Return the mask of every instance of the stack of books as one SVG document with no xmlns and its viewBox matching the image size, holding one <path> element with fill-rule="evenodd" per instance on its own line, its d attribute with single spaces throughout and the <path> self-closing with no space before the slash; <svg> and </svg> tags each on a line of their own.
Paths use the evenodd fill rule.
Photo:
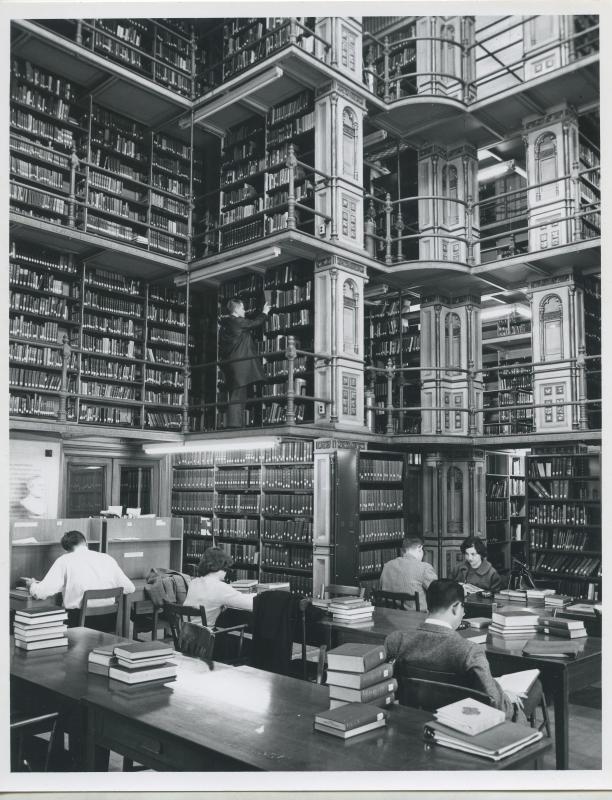
<svg viewBox="0 0 612 800">
<path fill-rule="evenodd" d="M 384 661 L 386 656 L 384 647 L 378 645 L 347 643 L 329 651 L 327 655 L 328 672 L 327 676 L 330 698 L 330 710 L 348 703 L 366 703 L 378 706 L 388 706 L 395 702 L 395 692 L 397 688 L 397 682 L 393 677 L 393 665 Z"/>
<path fill-rule="evenodd" d="M 492 612 L 492 620 L 488 630 L 491 635 L 500 637 L 504 639 L 526 639 L 532 637 L 538 632 L 539 620 L 538 614 L 527 609 L 514 609 L 505 607 Z"/>
<path fill-rule="evenodd" d="M 258 594 L 264 591 L 277 590 L 290 591 L 290 582 L 260 582 L 256 584 L 256 591 Z"/>
<path fill-rule="evenodd" d="M 65 609 L 55 606 L 46 606 L 33 609 L 24 609 L 16 611 L 14 622 L 14 637 L 15 645 L 21 649 L 28 651 L 64 647 L 68 645 L 66 620 L 68 615 Z"/>
<path fill-rule="evenodd" d="M 348 739 L 365 732 L 386 726 L 387 715 L 385 711 L 376 706 L 359 703 L 350 703 L 336 709 L 321 712 L 315 715 L 314 724 L 314 729 L 344 739 Z"/>
<path fill-rule="evenodd" d="M 238 591 L 247 594 L 255 593 L 257 589 L 258 581 L 255 579 L 240 579 L 235 581 L 231 582 L 231 586 Z"/>
<path fill-rule="evenodd" d="M 539 619 L 539 630 L 543 633 L 568 639 L 587 637 L 587 632 L 583 621 L 580 620 L 541 616 Z"/>
<path fill-rule="evenodd" d="M 93 649 L 88 656 L 88 672 L 101 675 L 108 677 L 111 666 L 116 666 L 118 660 L 114 655 L 114 649 L 116 645 L 101 646 Z"/>
<path fill-rule="evenodd" d="M 164 683 L 175 680 L 177 672 L 176 663 L 170 659 L 175 654 L 173 648 L 160 641 L 135 642 L 113 646 L 113 653 L 117 663 L 109 663 L 108 678 L 130 685 L 153 682 Z"/>
<path fill-rule="evenodd" d="M 527 591 L 520 589 L 500 589 L 496 594 L 496 599 L 514 602 L 520 601 L 521 602 L 525 602 L 527 598 Z"/>
<path fill-rule="evenodd" d="M 546 598 L 550 597 L 555 595 L 555 589 L 527 589 L 526 592 L 527 602 L 529 603 L 533 602 L 537 604 L 537 603 L 546 602 Z"/>
<path fill-rule="evenodd" d="M 333 598 L 328 607 L 329 612 L 333 615 L 333 622 L 338 622 L 343 624 L 360 625 L 371 623 L 375 607 L 368 602 L 359 597 L 348 596 L 350 597 L 343 597 Z"/>
<path fill-rule="evenodd" d="M 567 595 L 552 594 L 545 597 L 544 603 L 546 608 L 564 608 L 568 606 L 572 601 L 571 597 Z"/>
<path fill-rule="evenodd" d="M 446 747 L 474 754 L 493 761 L 500 761 L 543 738 L 543 733 L 520 724 L 504 721 L 489 728 L 479 733 L 471 734 L 456 730 L 436 721 L 425 723 L 424 732 L 426 740 Z"/>
</svg>

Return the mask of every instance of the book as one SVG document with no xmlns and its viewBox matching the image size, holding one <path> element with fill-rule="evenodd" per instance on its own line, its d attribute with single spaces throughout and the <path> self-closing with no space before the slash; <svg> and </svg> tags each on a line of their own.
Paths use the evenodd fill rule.
<svg viewBox="0 0 612 800">
<path fill-rule="evenodd" d="M 487 639 L 487 630 L 485 629 L 481 630 L 468 628 L 465 628 L 457 631 L 460 636 L 465 639 L 475 644 L 482 644 L 486 643 Z"/>
<path fill-rule="evenodd" d="M 379 645 L 375 645 L 358 643 L 347 643 L 328 651 L 327 657 L 329 669 L 333 670 L 363 673 L 384 662 L 386 657 L 385 647 Z"/>
<path fill-rule="evenodd" d="M 368 603 L 358 596 L 347 596 L 343 597 L 335 597 L 330 599 L 330 605 L 345 608 L 368 606 L 373 608 L 370 603 Z"/>
<path fill-rule="evenodd" d="M 62 628 L 56 631 L 44 632 L 33 632 L 27 631 L 23 632 L 15 630 L 14 633 L 14 638 L 23 641 L 33 641 L 48 640 L 62 637 L 66 635 L 66 626 L 62 626 Z"/>
<path fill-rule="evenodd" d="M 461 583 L 462 586 L 466 594 L 473 594 L 480 593 L 486 591 L 479 587 L 474 585 L 470 583 Z"/>
<path fill-rule="evenodd" d="M 329 686 L 329 697 L 349 702 L 368 703 L 382 696 L 390 694 L 395 692 L 397 688 L 397 682 L 393 677 L 362 689 L 356 689 L 338 686 L 333 684 Z"/>
<path fill-rule="evenodd" d="M 88 672 L 93 674 L 97 674 L 108 677 L 110 668 L 110 665 L 106 665 L 99 663 L 88 661 Z"/>
<path fill-rule="evenodd" d="M 64 609 L 58 609 L 57 613 L 51 613 L 47 612 L 43 614 L 31 615 L 33 616 L 26 615 L 24 611 L 18 611 L 15 615 L 14 622 L 23 626 L 48 625 L 51 623 L 56 624 L 61 621 L 67 620 L 68 616 Z"/>
<path fill-rule="evenodd" d="M 341 730 L 314 722 L 314 729 L 343 739 L 348 739 L 363 733 L 386 726 L 386 719 L 382 719 L 364 725 L 358 728 L 347 730 Z M 345 704 L 333 710 L 340 710 L 340 708 L 346 708 Z"/>
<path fill-rule="evenodd" d="M 15 639 L 15 645 L 20 648 L 28 651 L 35 650 L 39 650 L 67 646 L 68 642 L 67 636 L 55 639 L 27 642 L 19 639 Z"/>
<path fill-rule="evenodd" d="M 497 625 L 504 627 L 523 627 L 531 625 L 536 626 L 538 622 L 538 615 L 534 612 L 529 611 L 525 609 L 520 610 L 497 610 L 492 612 L 492 623 L 497 623 Z"/>
<path fill-rule="evenodd" d="M 505 719 L 504 711 L 489 706 L 473 698 L 468 697 L 463 700 L 457 701 L 437 709 L 434 715 L 437 720 L 447 726 L 473 736 L 502 723 Z"/>
<path fill-rule="evenodd" d="M 369 701 L 369 704 L 384 708 L 389 706 L 395 703 L 395 693 L 389 693 L 381 696 L 373 700 Z M 330 710 L 347 704 L 348 701 L 334 698 L 330 698 Z"/>
<path fill-rule="evenodd" d="M 558 617 L 551 617 L 541 616 L 539 619 L 539 624 L 544 626 L 558 628 L 563 630 L 582 629 L 584 628 L 584 622 L 580 620 Z"/>
<path fill-rule="evenodd" d="M 15 618 L 33 619 L 48 616 L 53 616 L 60 615 L 64 618 L 67 617 L 67 613 L 65 609 L 56 605 L 49 605 L 28 609 L 21 609 L 16 611 Z"/>
<path fill-rule="evenodd" d="M 479 629 L 488 628 L 491 623 L 491 618 L 481 617 L 474 617 L 472 618 L 464 618 L 463 622 L 468 624 L 471 628 L 475 628 Z"/>
<path fill-rule="evenodd" d="M 393 676 L 393 664 L 386 662 L 364 673 L 358 673 L 344 672 L 328 670 L 327 675 L 327 685 L 340 686 L 353 689 L 363 689 L 378 683 Z"/>
<path fill-rule="evenodd" d="M 570 639 L 585 638 L 588 634 L 585 627 L 574 629 L 566 629 L 549 626 L 543 624 L 538 627 L 538 632 L 548 635 L 561 638 Z"/>
<path fill-rule="evenodd" d="M 424 730 L 425 738 L 438 744 L 484 757 L 494 761 L 498 761 L 540 740 L 543 736 L 542 732 L 527 727 L 519 724 L 505 721 L 491 728 L 473 736 L 452 729 L 436 721 L 425 723 Z"/>
<path fill-rule="evenodd" d="M 129 660 L 136 660 L 162 656 L 163 655 L 171 655 L 175 652 L 173 648 L 160 641 L 152 641 L 148 642 L 134 642 L 126 644 L 115 645 L 113 653 L 118 657 Z"/>
<path fill-rule="evenodd" d="M 576 603 L 574 604 L 567 605 L 566 610 L 569 612 L 574 612 L 588 614 L 594 616 L 598 610 L 601 614 L 601 604 L 594 604 L 594 605 L 583 603 Z"/>
<path fill-rule="evenodd" d="M 540 675 L 540 669 L 531 669 L 505 674 L 494 679 L 503 690 L 511 692 L 517 695 L 525 697 L 533 685 Z"/>
<path fill-rule="evenodd" d="M 349 617 L 356 616 L 373 616 L 374 607 L 364 603 L 362 606 L 344 607 L 337 607 L 330 603 L 329 610 L 335 616 Z"/>
<path fill-rule="evenodd" d="M 372 614 L 348 615 L 338 615 L 334 613 L 333 618 L 333 622 L 345 623 L 360 622 L 373 621 Z"/>
<path fill-rule="evenodd" d="M 140 683 L 152 680 L 159 680 L 176 677 L 177 671 L 176 663 L 169 663 L 151 668 L 147 667 L 130 670 L 120 666 L 109 666 L 109 678 L 126 683 Z"/>
<path fill-rule="evenodd" d="M 315 722 L 321 725 L 344 731 L 360 727 L 386 718 L 384 713 L 378 708 L 372 705 L 355 702 L 351 702 L 337 709 L 324 711 L 320 712 L 315 715 Z"/>
<path fill-rule="evenodd" d="M 139 659 L 135 660 L 125 659 L 118 656 L 114 656 L 118 665 L 130 670 L 148 667 L 153 667 L 163 665 L 167 663 L 174 663 L 171 656 L 162 655 L 158 657 L 147 659 Z"/>
<path fill-rule="evenodd" d="M 523 655 L 536 657 L 573 658 L 583 649 L 581 643 L 569 640 L 563 641 L 558 638 L 554 640 L 548 640 L 534 639 L 527 641 L 522 651 Z"/>
</svg>

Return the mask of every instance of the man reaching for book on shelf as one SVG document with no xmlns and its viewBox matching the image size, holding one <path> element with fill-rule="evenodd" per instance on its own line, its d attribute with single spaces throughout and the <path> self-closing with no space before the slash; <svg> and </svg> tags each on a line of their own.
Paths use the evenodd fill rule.
<svg viewBox="0 0 612 800">
<path fill-rule="evenodd" d="M 404 538 L 401 548 L 401 555 L 389 561 L 384 565 L 381 576 L 381 589 L 384 591 L 413 594 L 418 592 L 420 605 L 420 610 L 426 610 L 425 590 L 437 577 L 433 567 L 428 563 L 423 561 L 423 539 L 417 535 Z M 405 608 L 415 607 L 412 601 L 406 601 Z"/>
<path fill-rule="evenodd" d="M 228 315 L 221 318 L 219 330 L 219 356 L 228 394 L 227 428 L 242 427 L 244 422 L 244 412 L 249 386 L 263 380 L 264 374 L 261 358 L 257 353 L 251 330 L 263 325 L 271 307 L 266 301 L 261 312 L 253 319 L 246 319 L 244 305 L 241 299 L 233 298 L 228 301 L 227 307 Z"/>
<path fill-rule="evenodd" d="M 26 578 L 25 582 L 31 596 L 38 599 L 45 599 L 61 592 L 63 596 L 63 605 L 68 610 L 68 626 L 78 625 L 79 614 L 84 592 L 88 590 L 107 589 L 122 587 L 125 595 L 135 591 L 135 586 L 120 568 L 114 558 L 107 554 L 89 550 L 86 539 L 80 531 L 67 531 L 62 537 L 61 544 L 66 553 L 56 559 L 44 578 L 40 582 L 33 578 Z M 101 630 L 115 631 L 115 613 L 95 615 L 88 622 L 88 626 Z M 90 605 L 108 606 L 108 600 L 91 600 Z"/>
<path fill-rule="evenodd" d="M 524 698 L 502 689 L 491 674 L 484 648 L 463 638 L 456 631 L 464 616 L 464 591 L 460 584 L 452 580 L 442 579 L 433 581 L 426 590 L 428 616 L 414 632 L 408 633 L 397 631 L 386 637 L 385 644 L 388 659 L 395 661 L 394 673 L 400 685 L 402 675 L 409 677 L 411 668 L 430 671 L 430 680 L 435 680 L 435 671 L 455 675 L 455 683 L 482 691 L 489 696 L 493 705 L 504 712 L 508 720 L 525 724 L 541 700 L 542 688 L 540 681 L 535 681 Z M 449 682 L 448 678 L 440 678 L 440 682 Z"/>
</svg>

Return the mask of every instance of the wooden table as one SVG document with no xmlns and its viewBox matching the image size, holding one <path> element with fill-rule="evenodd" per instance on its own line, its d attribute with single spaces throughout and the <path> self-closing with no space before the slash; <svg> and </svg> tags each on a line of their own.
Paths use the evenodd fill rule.
<svg viewBox="0 0 612 800">
<path fill-rule="evenodd" d="M 576 658 L 569 659 L 524 657 L 521 652 L 527 640 L 518 640 L 504 643 L 504 650 L 494 647 L 489 643 L 484 645 L 493 676 L 534 667 L 540 668 L 542 682 L 546 694 L 553 702 L 555 726 L 556 768 L 569 769 L 569 693 L 601 680 L 601 639 L 590 636 L 576 641 L 581 643 L 582 649 Z M 398 630 L 407 633 L 413 632 L 426 617 L 426 612 L 375 608 L 372 624 L 364 627 L 356 627 L 324 620 L 318 623 L 322 641 L 332 648 L 346 642 L 363 642 L 382 643 L 387 635 Z M 536 639 L 547 640 L 553 638 L 537 633 Z"/>
<path fill-rule="evenodd" d="M 111 749 L 153 769 L 171 771 L 213 771 L 440 770 L 480 770 L 526 768 L 552 745 L 549 739 L 542 740 L 502 762 L 495 763 L 472 755 L 425 743 L 423 739 L 423 723 L 431 718 L 431 714 L 398 706 L 392 707 L 386 728 L 369 732 L 346 742 L 313 729 L 313 714 L 329 707 L 329 695 L 326 687 L 247 667 L 208 672 L 202 662 L 192 661 L 188 669 L 179 664 L 178 680 L 166 687 L 155 702 L 136 696 L 128 702 L 103 690 L 88 693 L 87 767 L 95 772 L 104 761 L 105 751 Z"/>
</svg>

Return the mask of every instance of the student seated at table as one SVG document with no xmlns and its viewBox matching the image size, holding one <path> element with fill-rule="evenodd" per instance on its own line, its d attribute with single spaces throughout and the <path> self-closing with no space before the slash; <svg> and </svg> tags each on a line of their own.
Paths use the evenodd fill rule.
<svg viewBox="0 0 612 800">
<path fill-rule="evenodd" d="M 400 556 L 389 561 L 384 565 L 380 579 L 381 589 L 385 591 L 414 594 L 418 592 L 421 610 L 425 610 L 426 606 L 425 591 L 432 581 L 436 580 L 437 576 L 432 566 L 427 562 L 423 562 L 423 540 L 419 535 L 405 537 L 402 543 Z M 414 608 L 414 602 L 406 602 L 405 608 Z"/>
<path fill-rule="evenodd" d="M 198 577 L 193 579 L 190 583 L 184 605 L 197 607 L 204 606 L 206 613 L 206 621 L 209 626 L 214 626 L 223 607 L 252 611 L 254 594 L 243 594 L 224 582 L 227 570 L 233 565 L 233 559 L 229 554 L 220 548 L 210 547 L 205 552 L 198 566 Z"/>
<path fill-rule="evenodd" d="M 469 683 L 472 687 L 487 694 L 495 707 L 504 711 L 507 719 L 526 724 L 527 718 L 540 701 L 542 694 L 542 687 L 538 679 L 532 687 L 526 700 L 508 692 L 504 692 L 492 677 L 484 648 L 461 637 L 456 631 L 464 615 L 464 591 L 460 584 L 453 580 L 441 579 L 432 582 L 426 592 L 428 615 L 415 631 L 408 633 L 397 631 L 386 637 L 385 644 L 388 660 L 395 660 L 395 673 L 400 682 L 402 673 L 409 675 L 411 667 L 454 674 L 459 684 Z"/>
<path fill-rule="evenodd" d="M 478 537 L 470 536 L 463 541 L 460 546 L 461 551 L 464 555 L 465 563 L 459 566 L 453 576 L 454 580 L 480 590 L 493 593 L 499 590 L 503 584 L 499 575 L 487 559 L 487 552 L 485 542 Z"/>
<path fill-rule="evenodd" d="M 111 556 L 89 549 L 84 535 L 76 530 L 66 532 L 61 538 L 61 547 L 68 552 L 57 558 L 41 582 L 31 578 L 25 578 L 30 595 L 39 599 L 46 599 L 61 592 L 63 596 L 63 606 L 68 610 L 68 625 L 72 627 L 78 624 L 81 603 L 86 590 L 108 589 L 121 587 L 125 595 L 135 591 L 134 585 Z M 87 625 L 103 631 L 108 630 L 114 631 L 116 614 L 92 616 Z M 89 605 L 108 606 L 105 600 L 91 600 Z"/>
</svg>

